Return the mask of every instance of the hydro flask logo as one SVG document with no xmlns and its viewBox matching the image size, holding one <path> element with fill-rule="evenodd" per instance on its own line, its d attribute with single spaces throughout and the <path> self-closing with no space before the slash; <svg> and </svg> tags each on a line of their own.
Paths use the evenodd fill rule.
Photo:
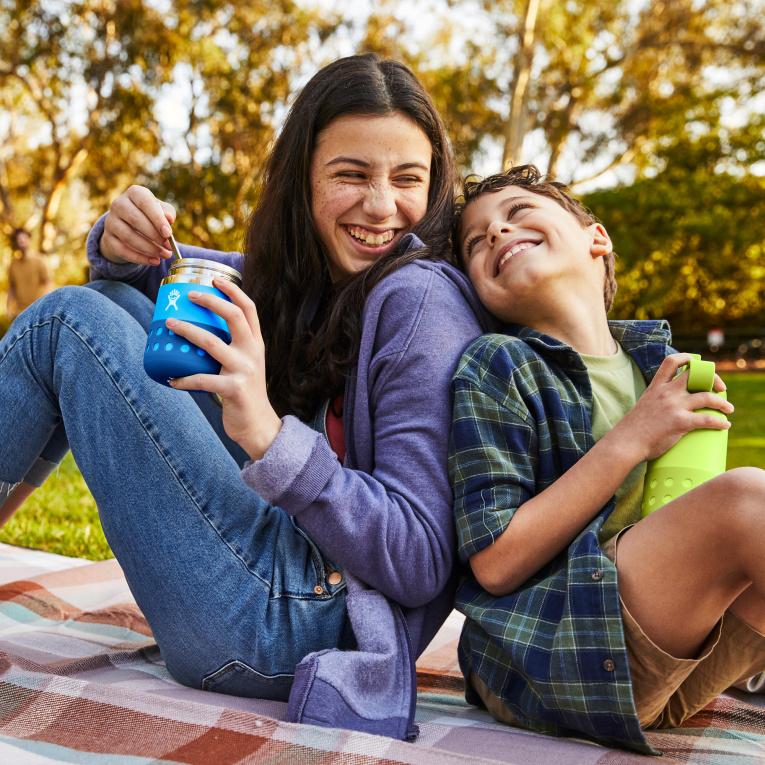
<svg viewBox="0 0 765 765">
<path fill-rule="evenodd" d="M 174 289 L 168 294 L 169 301 L 167 306 L 165 310 L 167 311 L 172 307 L 177 311 L 179 310 L 177 306 L 177 302 L 180 297 L 180 292 Z"/>
</svg>

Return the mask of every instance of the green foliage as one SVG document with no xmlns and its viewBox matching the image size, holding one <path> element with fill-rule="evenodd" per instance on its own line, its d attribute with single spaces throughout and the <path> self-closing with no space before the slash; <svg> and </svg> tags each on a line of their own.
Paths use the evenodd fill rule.
<svg viewBox="0 0 765 765">
<path fill-rule="evenodd" d="M 259 0 L 243 4 L 221 0 L 192 3 L 171 3 L 166 14 L 149 0 L 80 0 L 63 4 L 48 0 L 11 0 L 0 5 L 0 84 L 5 109 L 0 118 L 0 229 L 9 235 L 14 226 L 25 225 L 35 230 L 37 248 L 43 252 L 80 253 L 89 225 L 130 183 L 141 182 L 178 205 L 178 233 L 188 241 L 227 248 L 237 245 L 233 229 L 244 221 L 257 195 L 257 177 L 278 122 L 297 81 L 315 66 L 312 55 L 334 25 L 333 17 L 304 10 L 290 0 Z M 169 144 L 160 127 L 157 106 L 172 88 L 189 90 L 193 101 L 179 139 Z M 76 194 L 84 204 L 67 204 Z"/>
<path fill-rule="evenodd" d="M 501 90 L 489 72 L 492 65 L 492 56 L 467 37 L 459 56 L 445 54 L 452 46 L 455 31 L 452 20 L 432 18 L 431 23 L 435 31 L 426 46 L 414 45 L 407 35 L 407 25 L 398 17 L 396 0 L 384 0 L 377 4 L 374 14 L 368 19 L 362 40 L 357 47 L 358 52 L 374 52 L 382 58 L 392 58 L 403 62 L 413 70 L 428 91 L 442 115 L 460 166 L 468 170 L 481 152 L 484 140 L 502 133 L 503 119 L 497 114 L 492 101 L 501 95 Z"/>
<path fill-rule="evenodd" d="M 7 234 L 13 225 L 30 225 L 37 230 L 39 249 L 44 252 L 82 242 L 82 229 L 70 233 L 58 218 L 62 197 L 75 177 L 83 179 L 88 200 L 103 204 L 116 185 L 135 174 L 159 148 L 159 128 L 151 109 L 162 85 L 169 81 L 175 61 L 172 55 L 174 32 L 168 28 L 158 12 L 136 0 L 116 3 L 88 0 L 64 4 L 18 0 L 0 5 L 0 79 L 8 120 L 4 127 L 4 160 L 0 169 L 0 219 Z"/>
<path fill-rule="evenodd" d="M 535 135 L 533 155 L 529 147 L 516 161 L 535 161 L 557 177 L 565 165 L 561 159 L 568 153 L 567 181 L 576 181 L 597 170 L 628 162 L 640 171 L 663 168 L 663 150 L 681 140 L 719 130 L 721 114 L 749 113 L 752 96 L 761 91 L 765 77 L 764 0 L 677 0 L 636 4 L 627 0 L 542 0 L 535 17 L 530 45 L 523 46 L 530 0 L 485 0 L 470 8 L 470 31 L 463 30 L 458 3 L 452 13 L 434 14 L 430 21 L 436 30 L 425 43 L 400 20 L 400 4 L 390 1 L 378 3 L 360 47 L 405 60 L 418 72 L 443 112 L 466 171 L 472 168 L 488 138 L 503 143 L 509 139 L 514 122 L 522 136 Z M 736 139 L 721 142 L 719 154 L 732 166 L 743 167 L 762 156 L 762 125 L 740 131 Z M 528 65 L 530 77 L 515 112 L 511 106 L 519 72 Z"/>
<path fill-rule="evenodd" d="M 586 195 L 583 200 L 606 225 L 618 255 L 617 266 L 618 289 L 613 311 L 616 318 L 667 318 L 676 331 L 706 330 L 715 325 L 765 327 L 762 298 L 765 288 L 765 233 L 762 222 L 765 211 L 765 179 L 748 176 L 739 178 L 709 169 L 698 155 L 706 152 L 703 146 L 689 146 L 681 158 L 655 177 L 640 180 L 630 186 L 620 187 Z"/>
<path fill-rule="evenodd" d="M 662 154 L 667 147 L 719 128 L 721 112 L 729 114 L 736 109 L 747 115 L 752 94 L 760 91 L 765 73 L 762 0 L 731 3 L 726 0 L 673 0 L 636 5 L 632 3 L 582 3 L 581 15 L 571 13 L 571 3 L 553 2 L 561 22 L 552 30 L 547 18 L 539 31 L 540 43 L 548 57 L 541 72 L 542 89 L 551 107 L 540 112 L 553 159 L 556 155 L 556 137 L 552 133 L 553 120 L 564 143 L 570 137 L 576 140 L 578 158 L 606 168 L 609 156 L 615 163 L 629 161 L 640 170 L 663 167 Z M 746 166 L 732 145 L 720 145 L 722 155 L 733 165 Z M 582 178 L 581 169 L 573 172 L 574 179 Z M 537 107 L 546 103 L 537 97 Z"/>
<path fill-rule="evenodd" d="M 180 214 L 175 233 L 180 240 L 225 250 L 240 248 L 243 227 L 257 199 L 260 174 L 281 116 L 285 113 L 299 77 L 316 69 L 316 49 L 338 24 L 333 16 L 306 11 L 290 0 L 259 0 L 247 3 L 211 2 L 189 14 L 177 3 L 178 26 L 184 29 L 185 43 L 177 49 L 185 64 L 177 73 L 179 82 L 186 78 L 193 95 L 182 146 L 174 152 L 162 151 L 162 171 L 141 175 L 137 178 L 162 198 L 174 204 Z"/>
</svg>

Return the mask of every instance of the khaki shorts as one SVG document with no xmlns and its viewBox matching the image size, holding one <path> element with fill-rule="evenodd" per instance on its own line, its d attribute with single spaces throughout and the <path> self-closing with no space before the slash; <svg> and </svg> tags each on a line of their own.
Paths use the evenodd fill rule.
<svg viewBox="0 0 765 765">
<path fill-rule="evenodd" d="M 634 699 L 639 722 L 644 729 L 673 728 L 700 710 L 725 690 L 765 670 L 765 638 L 728 609 L 707 639 L 696 659 L 677 659 L 659 648 L 645 634 L 620 599 L 623 626 Z M 516 726 L 521 725 L 513 714 L 475 673 L 471 672 L 471 684 L 495 719 Z M 618 538 L 627 531 L 628 527 L 602 545 L 603 553 L 615 564 Z"/>
</svg>

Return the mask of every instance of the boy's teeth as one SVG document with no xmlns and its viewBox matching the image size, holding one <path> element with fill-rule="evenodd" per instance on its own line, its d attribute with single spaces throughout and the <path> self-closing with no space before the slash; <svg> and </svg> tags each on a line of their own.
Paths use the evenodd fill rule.
<svg viewBox="0 0 765 765">
<path fill-rule="evenodd" d="M 513 256 L 519 252 L 536 246 L 535 243 L 528 242 L 524 242 L 515 245 L 506 253 L 502 256 L 497 267 L 501 268 L 504 263 Z"/>
</svg>

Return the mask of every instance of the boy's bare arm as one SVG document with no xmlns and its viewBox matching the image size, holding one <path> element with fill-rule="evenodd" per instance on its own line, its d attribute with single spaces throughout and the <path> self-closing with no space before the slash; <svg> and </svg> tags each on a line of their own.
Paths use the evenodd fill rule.
<svg viewBox="0 0 765 765">
<path fill-rule="evenodd" d="M 631 470 L 638 464 L 663 454 L 686 433 L 697 428 L 725 429 L 731 425 L 725 420 L 712 414 L 696 413 L 694 409 L 711 408 L 727 413 L 734 411 L 731 404 L 713 393 L 687 393 L 686 374 L 675 378 L 678 368 L 691 360 L 687 354 L 675 354 L 665 359 L 655 377 L 634 408 L 569 470 L 549 487 L 520 506 L 509 524 L 495 542 L 470 558 L 471 568 L 481 586 L 493 595 L 500 596 L 512 592 L 571 543 L 612 496 Z M 715 389 L 724 390 L 723 382 L 716 377 Z"/>
</svg>

